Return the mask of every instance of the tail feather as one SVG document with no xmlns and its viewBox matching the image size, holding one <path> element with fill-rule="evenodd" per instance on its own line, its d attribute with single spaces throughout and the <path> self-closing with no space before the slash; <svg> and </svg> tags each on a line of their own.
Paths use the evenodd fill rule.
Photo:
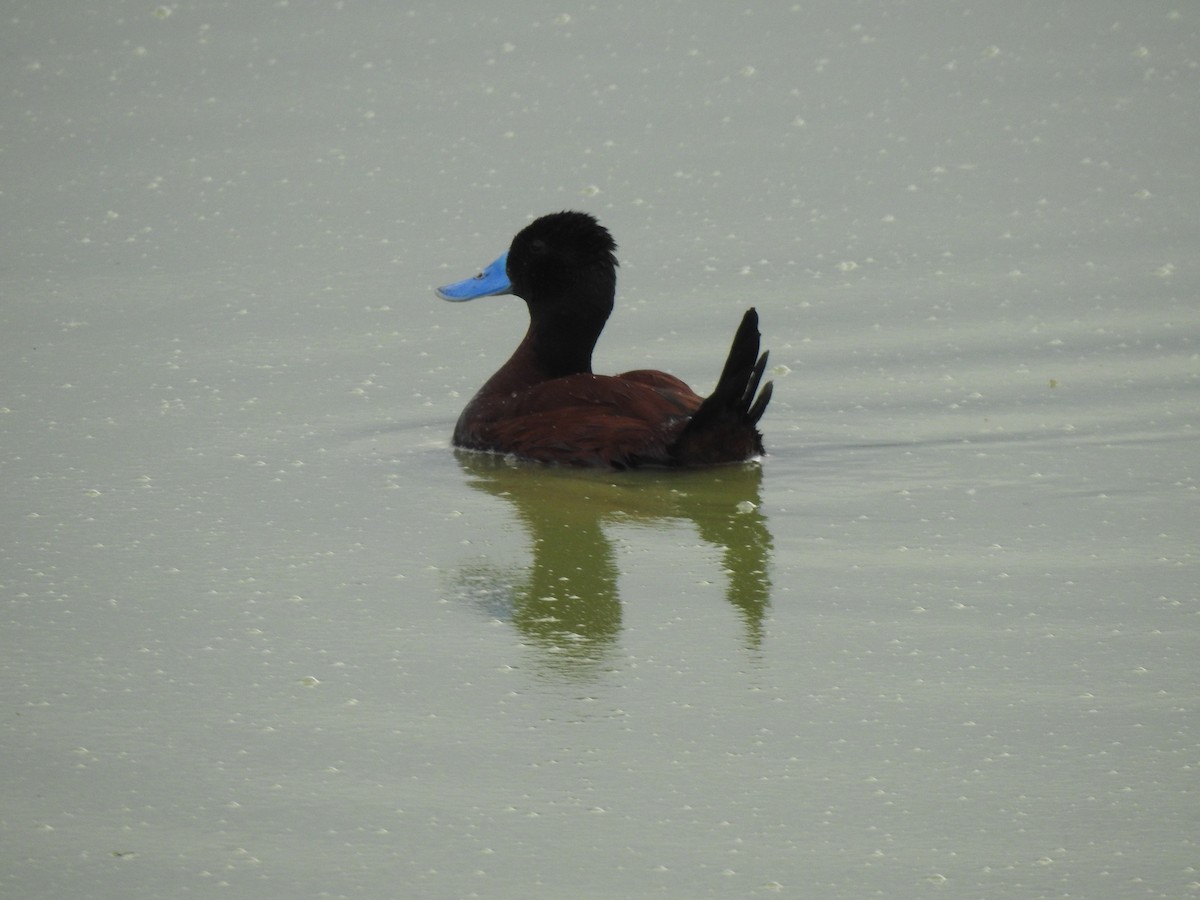
<svg viewBox="0 0 1200 900">
<path fill-rule="evenodd" d="M 702 403 L 672 445 L 672 456 L 680 465 L 691 466 L 742 461 L 764 452 L 761 435 L 756 427 L 771 397 L 773 385 L 770 381 L 759 390 L 768 359 L 768 352 L 759 353 L 760 339 L 757 311 L 751 307 L 745 314 L 733 340 L 730 351 L 717 384 L 713 391 Z"/>
<path fill-rule="evenodd" d="M 747 419 L 752 425 L 756 425 L 761 418 L 771 398 L 773 391 L 773 382 L 768 382 L 759 393 L 758 389 L 770 352 L 763 352 L 753 371 L 751 380 L 747 384 L 746 392 L 743 396 L 743 402 L 747 408 Z M 755 393 L 759 394 L 756 400 Z"/>
</svg>

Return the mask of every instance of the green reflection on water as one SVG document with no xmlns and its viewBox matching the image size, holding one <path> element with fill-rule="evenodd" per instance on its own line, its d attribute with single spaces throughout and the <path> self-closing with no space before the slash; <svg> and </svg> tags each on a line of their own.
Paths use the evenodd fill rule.
<svg viewBox="0 0 1200 900">
<path fill-rule="evenodd" d="M 756 463 L 685 472 L 659 470 L 623 472 L 566 469 L 516 462 L 494 455 L 458 451 L 456 456 L 472 487 L 510 502 L 529 539 L 532 561 L 526 569 L 483 561 L 461 566 L 456 575 L 458 593 L 484 606 L 491 614 L 511 622 L 539 653 L 540 664 L 558 673 L 589 677 L 604 668 L 616 645 L 622 622 L 618 557 L 604 527 L 615 525 L 659 527 L 681 522 L 692 523 L 704 543 L 719 550 L 726 578 L 725 598 L 740 612 L 747 648 L 758 649 L 763 639 L 763 619 L 770 595 L 769 569 L 772 541 L 761 507 L 762 468 Z"/>
</svg>

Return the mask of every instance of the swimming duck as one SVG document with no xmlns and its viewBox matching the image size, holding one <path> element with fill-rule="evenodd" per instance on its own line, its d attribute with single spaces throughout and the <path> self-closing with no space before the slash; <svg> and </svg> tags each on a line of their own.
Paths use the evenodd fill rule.
<svg viewBox="0 0 1200 900">
<path fill-rule="evenodd" d="M 589 214 L 566 210 L 539 217 L 516 235 L 508 251 L 475 277 L 436 289 L 438 296 L 451 302 L 511 293 L 525 300 L 531 320 L 527 333 L 508 361 L 484 384 L 461 413 L 452 440 L 459 448 L 496 452 L 549 463 L 621 469 L 643 466 L 696 467 L 744 461 L 765 452 L 757 426 L 771 396 L 772 382 L 759 388 L 769 354 L 759 352 L 758 315 L 753 307 L 745 313 L 714 391 L 704 399 L 678 378 L 657 370 L 635 370 L 611 377 L 592 373 L 592 351 L 614 305 L 617 260 L 614 238 Z"/>
</svg>

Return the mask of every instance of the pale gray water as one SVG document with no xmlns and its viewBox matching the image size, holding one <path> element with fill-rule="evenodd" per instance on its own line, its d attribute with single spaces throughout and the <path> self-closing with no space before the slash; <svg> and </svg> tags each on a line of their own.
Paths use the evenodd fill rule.
<svg viewBox="0 0 1200 900">
<path fill-rule="evenodd" d="M 0 666 L 9 703 L 1 732 L 0 894 L 16 897 L 308 896 L 387 897 L 1179 897 L 1200 895 L 1200 664 L 1198 541 L 1200 13 L 1188 5 L 1099 2 L 552 5 L 121 3 L 8 5 L 1 34 L 0 470 L 4 478 Z M 622 244 L 619 306 L 596 356 L 602 371 L 657 365 L 707 389 L 743 308 L 758 306 L 777 381 L 762 468 L 620 477 L 510 467 L 451 453 L 447 436 L 463 403 L 520 339 L 524 313 L 512 298 L 440 304 L 430 290 L 491 260 L 530 216 L 567 206 L 596 212 Z"/>
</svg>

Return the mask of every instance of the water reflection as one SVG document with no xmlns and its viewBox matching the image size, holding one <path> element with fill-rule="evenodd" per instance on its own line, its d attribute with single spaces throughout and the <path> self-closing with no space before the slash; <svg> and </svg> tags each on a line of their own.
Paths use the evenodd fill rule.
<svg viewBox="0 0 1200 900">
<path fill-rule="evenodd" d="M 563 674 L 589 675 L 604 668 L 606 659 L 614 652 L 622 620 L 618 557 L 605 525 L 660 526 L 672 522 L 692 522 L 703 542 L 719 550 L 726 580 L 726 599 L 740 612 L 747 648 L 758 648 L 763 638 L 763 618 L 770 596 L 769 566 L 772 544 L 765 517 L 759 512 L 762 471 L 755 463 L 694 472 L 592 472 L 513 463 L 495 455 L 460 452 L 455 455 L 473 487 L 509 502 L 530 539 L 532 562 L 526 569 L 497 566 L 488 561 L 465 565 L 457 572 L 458 590 L 496 617 L 510 621 L 538 651 L 542 664 Z M 677 580 L 680 585 L 693 584 L 695 577 L 683 572 Z M 678 565 L 677 559 L 663 559 L 663 565 Z"/>
</svg>

